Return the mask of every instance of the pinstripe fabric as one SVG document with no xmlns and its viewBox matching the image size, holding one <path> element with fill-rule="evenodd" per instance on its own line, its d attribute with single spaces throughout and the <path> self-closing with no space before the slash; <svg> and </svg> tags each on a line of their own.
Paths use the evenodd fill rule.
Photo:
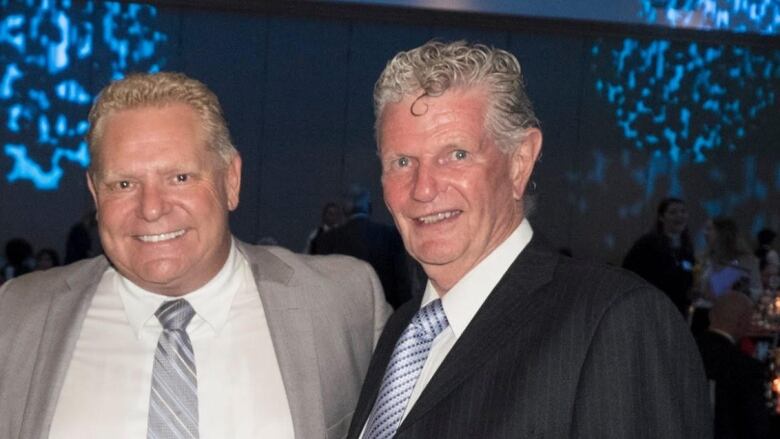
<svg viewBox="0 0 780 439">
<path fill-rule="evenodd" d="M 501 439 L 528 438 L 617 439 L 633 438 L 712 439 L 712 417 L 706 380 L 699 355 L 688 328 L 668 298 L 636 276 L 617 268 L 561 257 L 536 233 L 469 324 L 397 429 L 394 439 Z M 371 410 L 396 341 L 419 306 L 419 294 L 391 317 L 377 346 L 347 439 L 358 439 Z"/>
<path fill-rule="evenodd" d="M 189 303 L 183 299 L 163 303 L 158 309 L 155 314 L 164 329 L 159 339 L 154 361 L 149 412 L 148 439 L 163 439 L 198 438 L 198 417 L 197 380 L 193 349 L 189 337 L 186 332 L 186 328 L 195 313 Z"/>
<path fill-rule="evenodd" d="M 437 299 L 419 310 L 405 330 L 396 345 L 382 382 L 378 396 L 365 429 L 367 439 L 384 439 L 392 437 L 396 431 L 420 373 L 426 360 L 432 344 L 437 335 L 449 325 L 440 300 Z"/>
</svg>

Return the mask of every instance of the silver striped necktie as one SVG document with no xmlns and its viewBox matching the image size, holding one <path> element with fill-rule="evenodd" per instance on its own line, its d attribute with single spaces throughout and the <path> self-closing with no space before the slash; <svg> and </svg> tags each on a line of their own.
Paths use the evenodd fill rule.
<svg viewBox="0 0 780 439">
<path fill-rule="evenodd" d="M 192 344 L 185 329 L 195 314 L 190 304 L 184 298 L 163 303 L 155 313 L 164 329 L 159 339 L 154 360 L 150 401 L 147 439 L 167 439 L 198 438 L 198 417 L 197 378 Z"/>
<path fill-rule="evenodd" d="M 418 311 L 402 334 L 395 346 L 393 353 L 389 362 L 375 403 L 366 425 L 363 438 L 368 439 L 384 439 L 393 437 L 400 423 L 418 378 L 422 370 L 434 340 L 439 333 L 450 325 L 443 309 L 440 299 L 436 299 Z"/>
</svg>

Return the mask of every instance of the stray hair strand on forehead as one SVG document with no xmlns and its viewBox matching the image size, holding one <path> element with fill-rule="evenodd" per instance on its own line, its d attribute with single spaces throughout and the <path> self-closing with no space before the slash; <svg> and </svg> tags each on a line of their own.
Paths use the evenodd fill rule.
<svg viewBox="0 0 780 439">
<path fill-rule="evenodd" d="M 217 97 L 206 85 L 181 73 L 169 72 L 135 73 L 111 83 L 100 92 L 89 113 L 89 130 L 86 136 L 91 157 L 90 174 L 95 176 L 98 171 L 100 150 L 105 121 L 108 116 L 118 111 L 150 107 L 161 107 L 174 104 L 187 104 L 198 114 L 207 138 L 207 147 L 220 156 L 224 166 L 228 165 L 237 152 L 233 144 Z"/>
<path fill-rule="evenodd" d="M 489 95 L 489 108 L 486 117 L 486 128 L 490 130 L 499 146 L 504 152 L 508 152 L 521 142 L 527 129 L 541 127 L 530 101 L 526 93 L 520 65 L 516 57 L 507 51 L 486 46 L 459 41 L 449 43 L 431 41 L 419 47 L 399 53 L 389 61 L 375 85 L 374 94 L 375 130 L 379 126 L 384 108 L 389 103 L 397 103 L 407 96 L 439 96 L 451 88 L 485 87 Z M 411 111 L 415 114 L 414 105 Z"/>
</svg>

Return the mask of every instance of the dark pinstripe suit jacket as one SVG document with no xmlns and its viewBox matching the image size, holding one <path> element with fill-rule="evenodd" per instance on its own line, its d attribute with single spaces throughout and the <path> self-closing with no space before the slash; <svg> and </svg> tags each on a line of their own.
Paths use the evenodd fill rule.
<svg viewBox="0 0 780 439">
<path fill-rule="evenodd" d="M 558 256 L 537 234 L 508 270 L 449 353 L 397 431 L 397 438 L 712 438 L 712 428 L 706 381 L 699 354 L 682 318 L 666 297 L 638 277 L 619 269 Z M 357 439 L 370 412 L 396 340 L 420 305 L 418 296 L 397 311 L 388 322 L 373 357 L 348 436 Z"/>
</svg>

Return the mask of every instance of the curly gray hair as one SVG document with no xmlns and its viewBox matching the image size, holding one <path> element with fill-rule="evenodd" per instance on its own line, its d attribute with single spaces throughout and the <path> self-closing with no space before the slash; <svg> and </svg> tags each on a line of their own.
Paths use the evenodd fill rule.
<svg viewBox="0 0 780 439">
<path fill-rule="evenodd" d="M 88 119 L 90 127 L 86 137 L 91 157 L 90 174 L 95 176 L 99 166 L 100 143 L 104 128 L 104 121 L 108 115 L 118 111 L 146 107 L 158 107 L 178 103 L 187 104 L 197 112 L 203 125 L 208 139 L 206 147 L 218 154 L 224 165 L 228 165 L 234 156 L 238 153 L 233 144 L 217 97 L 206 85 L 181 73 L 169 72 L 150 73 L 136 73 L 111 83 L 100 92 L 89 113 Z"/>
<path fill-rule="evenodd" d="M 481 44 L 470 44 L 464 41 L 448 43 L 431 41 L 419 47 L 399 54 L 389 61 L 374 87 L 374 109 L 376 120 L 375 130 L 379 126 L 384 108 L 389 103 L 399 102 L 406 96 L 419 94 L 419 97 L 441 95 L 450 88 L 480 86 L 486 86 L 490 95 L 490 105 L 486 119 L 486 125 L 503 151 L 508 152 L 521 142 L 527 128 L 540 128 L 540 123 L 535 114 L 531 103 L 525 91 L 520 65 L 515 56 L 504 50 L 491 48 Z M 410 110 L 414 112 L 414 104 Z"/>
</svg>

